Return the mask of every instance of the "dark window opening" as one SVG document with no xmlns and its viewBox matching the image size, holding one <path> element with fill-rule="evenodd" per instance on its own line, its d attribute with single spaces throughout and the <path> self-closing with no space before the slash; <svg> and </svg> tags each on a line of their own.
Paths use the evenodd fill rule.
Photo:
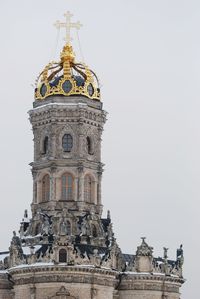
<svg viewBox="0 0 200 299">
<path fill-rule="evenodd" d="M 88 154 L 93 155 L 94 151 L 93 147 L 93 143 L 91 137 L 87 137 L 87 150 Z"/>
<path fill-rule="evenodd" d="M 66 263 L 67 261 L 67 253 L 65 249 L 60 249 L 59 254 L 59 262 L 62 263 Z"/>
<path fill-rule="evenodd" d="M 93 237 L 97 237 L 97 230 L 95 225 L 92 225 L 92 235 Z"/>
<path fill-rule="evenodd" d="M 44 139 L 43 146 L 43 154 L 47 154 L 48 150 L 48 138 L 47 135 Z"/>
</svg>

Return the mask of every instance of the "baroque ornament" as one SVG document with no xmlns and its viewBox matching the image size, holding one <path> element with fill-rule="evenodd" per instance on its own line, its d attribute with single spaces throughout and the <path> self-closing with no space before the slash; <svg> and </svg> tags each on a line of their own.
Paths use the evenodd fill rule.
<svg viewBox="0 0 200 299">
<path fill-rule="evenodd" d="M 100 91 L 98 79 L 95 73 L 84 64 L 82 63 L 77 63 L 75 60 L 75 55 L 72 47 L 70 43 L 70 29 L 73 28 L 80 29 L 80 23 L 71 23 L 70 20 L 72 15 L 68 13 L 65 15 L 66 19 L 66 23 L 62 23 L 57 20 L 56 26 L 59 30 L 62 27 L 66 28 L 66 43 L 60 55 L 60 62 L 50 62 L 44 69 L 39 76 L 36 82 L 35 95 L 35 100 L 43 100 L 50 96 L 55 95 L 72 96 L 78 95 L 82 95 L 94 100 L 100 100 Z"/>
</svg>

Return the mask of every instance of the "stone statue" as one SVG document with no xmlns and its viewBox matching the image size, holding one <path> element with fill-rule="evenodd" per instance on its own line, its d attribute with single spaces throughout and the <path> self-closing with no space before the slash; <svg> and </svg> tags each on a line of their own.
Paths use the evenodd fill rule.
<svg viewBox="0 0 200 299">
<path fill-rule="evenodd" d="M 60 235 L 66 235 L 67 233 L 67 227 L 65 222 L 64 219 L 63 219 L 60 225 Z"/>
<path fill-rule="evenodd" d="M 101 258 L 98 252 L 98 249 L 94 249 L 93 252 L 93 254 L 91 258 L 92 262 L 95 267 L 100 267 L 101 263 Z"/>
<path fill-rule="evenodd" d="M 16 231 L 13 231 L 13 237 L 11 243 L 12 245 L 21 246 L 21 243 L 19 238 L 16 234 Z"/>
<path fill-rule="evenodd" d="M 23 222 L 21 222 L 20 227 L 19 233 L 21 238 L 24 236 L 24 226 Z"/>
<path fill-rule="evenodd" d="M 86 219 L 87 218 L 83 218 L 83 220 L 81 224 L 81 234 L 84 235 L 90 235 L 90 227 Z"/>
<path fill-rule="evenodd" d="M 25 209 L 24 214 L 24 219 L 28 218 L 28 213 L 27 209 Z"/>
<path fill-rule="evenodd" d="M 183 248 L 182 250 L 183 246 L 181 243 L 179 250 L 178 248 L 177 251 L 177 259 L 181 257 L 183 258 Z"/>
<path fill-rule="evenodd" d="M 182 244 L 181 244 L 179 249 L 177 249 L 177 263 L 176 261 L 177 265 L 177 268 L 180 269 L 180 275 L 182 275 L 182 267 L 184 262 L 183 249 L 182 250 L 183 246 Z"/>
<path fill-rule="evenodd" d="M 42 225 L 42 234 L 47 235 L 48 235 L 49 231 L 49 226 L 50 228 L 49 223 L 49 222 L 47 218 L 45 217 L 44 221 Z"/>
<path fill-rule="evenodd" d="M 163 257 L 165 258 L 163 259 L 167 259 L 168 257 L 168 249 L 170 248 L 167 248 L 163 247 L 164 253 Z"/>
<path fill-rule="evenodd" d="M 112 240 L 113 234 L 112 224 L 110 223 L 108 226 L 107 231 L 107 235 L 109 240 Z"/>
</svg>

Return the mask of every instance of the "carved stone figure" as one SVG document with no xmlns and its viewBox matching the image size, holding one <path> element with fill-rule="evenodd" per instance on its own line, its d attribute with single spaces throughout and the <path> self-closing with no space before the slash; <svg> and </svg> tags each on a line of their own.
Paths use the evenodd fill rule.
<svg viewBox="0 0 200 299">
<path fill-rule="evenodd" d="M 50 226 L 49 223 L 48 219 L 45 217 L 44 221 L 42 225 L 42 234 L 44 235 L 48 235 Z"/>
<path fill-rule="evenodd" d="M 164 252 L 164 256 L 163 254 L 164 259 L 167 259 L 168 257 L 168 248 L 165 247 L 163 248 Z"/>
<path fill-rule="evenodd" d="M 65 219 L 63 219 L 60 225 L 60 235 L 66 235 L 67 233 L 67 226 L 64 220 Z"/>
<path fill-rule="evenodd" d="M 81 224 L 81 233 L 84 237 L 85 235 L 88 236 L 90 235 L 90 227 L 88 222 L 86 218 L 87 217 L 84 217 Z"/>
</svg>

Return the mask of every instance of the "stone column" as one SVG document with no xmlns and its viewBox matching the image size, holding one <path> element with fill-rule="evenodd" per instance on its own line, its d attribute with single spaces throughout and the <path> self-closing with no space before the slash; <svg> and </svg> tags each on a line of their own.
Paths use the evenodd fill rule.
<svg viewBox="0 0 200 299">
<path fill-rule="evenodd" d="M 33 203 L 37 203 L 37 182 L 36 178 L 37 176 L 37 172 L 33 170 L 32 171 L 33 185 Z"/>
<path fill-rule="evenodd" d="M 83 167 L 81 164 L 78 168 L 79 173 L 78 180 L 78 201 L 79 201 L 83 202 L 84 200 L 84 178 Z"/>
<path fill-rule="evenodd" d="M 95 180 L 93 183 L 93 194 L 94 202 L 92 202 L 96 205 L 98 201 L 98 193 L 97 195 L 98 189 L 98 182 Z"/>
<path fill-rule="evenodd" d="M 51 158 L 55 158 L 57 156 L 56 147 L 57 149 L 56 138 L 56 134 L 52 132 L 51 137 L 51 141 L 50 152 L 49 154 Z"/>
<path fill-rule="evenodd" d="M 101 199 L 101 193 L 102 179 L 102 169 L 99 169 L 98 174 L 98 181 L 97 196 L 97 205 L 101 205 L 102 204 Z"/>
<path fill-rule="evenodd" d="M 79 181 L 78 177 L 75 177 L 74 180 L 74 195 L 73 193 L 74 197 L 74 200 L 77 201 L 78 201 L 79 196 L 78 191 L 79 187 L 78 183 L 79 185 Z"/>
<path fill-rule="evenodd" d="M 54 166 L 51 167 L 50 183 L 50 201 L 55 201 L 56 199 L 56 167 Z"/>
</svg>

